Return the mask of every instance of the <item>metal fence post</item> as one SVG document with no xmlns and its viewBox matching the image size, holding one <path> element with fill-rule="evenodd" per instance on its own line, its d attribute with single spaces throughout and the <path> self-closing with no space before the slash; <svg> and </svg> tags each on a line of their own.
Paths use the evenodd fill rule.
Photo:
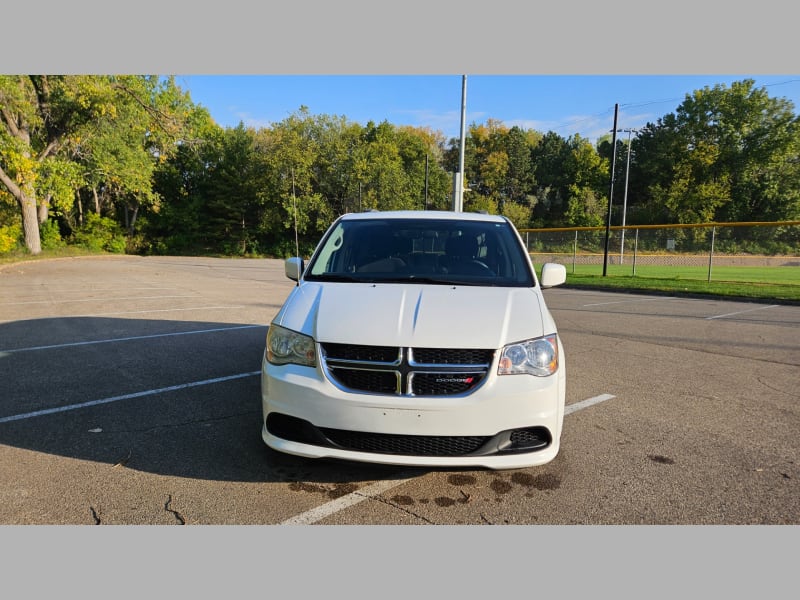
<svg viewBox="0 0 800 600">
<path fill-rule="evenodd" d="M 636 274 L 636 263 L 638 244 L 639 229 L 637 228 L 635 231 L 635 239 L 633 256 L 632 267 L 632 275 L 635 276 Z"/>
<path fill-rule="evenodd" d="M 710 283 L 711 279 L 712 268 L 713 256 L 714 249 L 715 235 L 716 228 L 715 225 L 712 229 L 712 234 L 710 250 L 709 256 L 708 271 L 708 277 L 707 282 Z"/>
<path fill-rule="evenodd" d="M 575 234 L 573 250 L 572 272 L 573 274 L 575 273 L 576 261 L 577 248 L 578 234 L 578 230 L 575 230 Z"/>
</svg>

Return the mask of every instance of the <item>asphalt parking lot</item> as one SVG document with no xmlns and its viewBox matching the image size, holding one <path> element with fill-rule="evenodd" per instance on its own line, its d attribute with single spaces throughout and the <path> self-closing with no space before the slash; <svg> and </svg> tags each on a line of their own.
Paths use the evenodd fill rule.
<svg viewBox="0 0 800 600">
<path fill-rule="evenodd" d="M 125 256 L 37 261 L 0 267 L 0 524 L 238 524 L 515 524 L 800 524 L 800 409 L 800 306 L 610 293 L 558 288 L 544 292 L 564 342 L 568 363 L 567 412 L 560 456 L 547 466 L 511 471 L 405 469 L 301 459 L 272 452 L 262 442 L 258 375 L 267 326 L 294 283 L 283 276 L 283 261 Z"/>
</svg>

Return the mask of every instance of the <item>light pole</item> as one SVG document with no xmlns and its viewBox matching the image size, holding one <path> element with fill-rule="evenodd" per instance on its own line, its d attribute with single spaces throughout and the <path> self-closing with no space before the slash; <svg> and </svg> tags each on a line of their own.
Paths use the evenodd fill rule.
<svg viewBox="0 0 800 600">
<path fill-rule="evenodd" d="M 618 109 L 619 105 L 615 103 L 614 112 L 614 117 L 612 131 L 612 162 L 610 176 L 610 184 L 607 213 L 604 249 L 603 270 L 602 274 L 605 278 L 607 275 L 608 253 L 609 247 L 611 219 L 611 210 L 612 206 L 615 177 L 616 149 L 616 136 L 618 131 L 617 127 L 618 115 Z"/>
<path fill-rule="evenodd" d="M 453 207 L 455 212 L 463 212 L 464 174 L 465 150 L 465 129 L 466 107 L 467 76 L 463 74 L 462 79 L 461 119 L 460 134 L 459 163 L 459 171 L 456 177 L 456 182 Z"/>
<path fill-rule="evenodd" d="M 631 134 L 635 132 L 638 133 L 640 130 L 633 128 L 623 129 L 617 131 L 621 132 L 628 132 L 628 143 L 626 169 L 625 183 L 623 205 L 622 226 L 621 235 L 620 258 L 620 264 L 623 264 L 624 256 L 624 250 L 625 232 L 627 204 L 628 184 L 631 150 Z"/>
</svg>

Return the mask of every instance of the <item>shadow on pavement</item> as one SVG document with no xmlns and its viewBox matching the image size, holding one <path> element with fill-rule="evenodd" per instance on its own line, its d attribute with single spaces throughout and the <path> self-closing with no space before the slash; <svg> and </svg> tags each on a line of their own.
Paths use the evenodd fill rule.
<svg viewBox="0 0 800 600">
<path fill-rule="evenodd" d="M 246 324 L 86 317 L 67 317 L 0 323 L 0 444 L 60 456 L 163 475 L 206 480 L 249 482 L 305 482 L 338 483 L 407 477 L 413 469 L 305 459 L 273 452 L 261 440 L 260 367 L 267 327 Z"/>
</svg>

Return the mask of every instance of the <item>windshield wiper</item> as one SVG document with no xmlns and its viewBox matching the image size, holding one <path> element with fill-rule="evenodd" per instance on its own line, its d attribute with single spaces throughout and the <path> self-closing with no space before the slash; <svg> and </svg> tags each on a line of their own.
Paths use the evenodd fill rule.
<svg viewBox="0 0 800 600">
<path fill-rule="evenodd" d="M 438 285 L 473 286 L 496 286 L 497 284 L 491 281 L 481 280 L 468 280 L 426 276 L 409 275 L 390 277 L 373 277 L 357 276 L 346 273 L 322 273 L 317 275 L 308 275 L 305 279 L 306 281 L 329 282 L 370 283 L 406 284 L 410 283 Z"/>
<path fill-rule="evenodd" d="M 383 278 L 374 280 L 375 283 L 410 283 L 440 285 L 456 285 L 471 286 L 492 285 L 482 281 L 467 281 L 460 279 L 451 279 L 439 277 L 409 275 L 401 277 L 392 277 L 384 279 Z"/>
<path fill-rule="evenodd" d="M 307 281 L 317 281 L 340 282 L 366 282 L 363 278 L 344 273 L 333 273 L 330 272 L 317 275 L 309 275 L 304 279 Z"/>
</svg>

